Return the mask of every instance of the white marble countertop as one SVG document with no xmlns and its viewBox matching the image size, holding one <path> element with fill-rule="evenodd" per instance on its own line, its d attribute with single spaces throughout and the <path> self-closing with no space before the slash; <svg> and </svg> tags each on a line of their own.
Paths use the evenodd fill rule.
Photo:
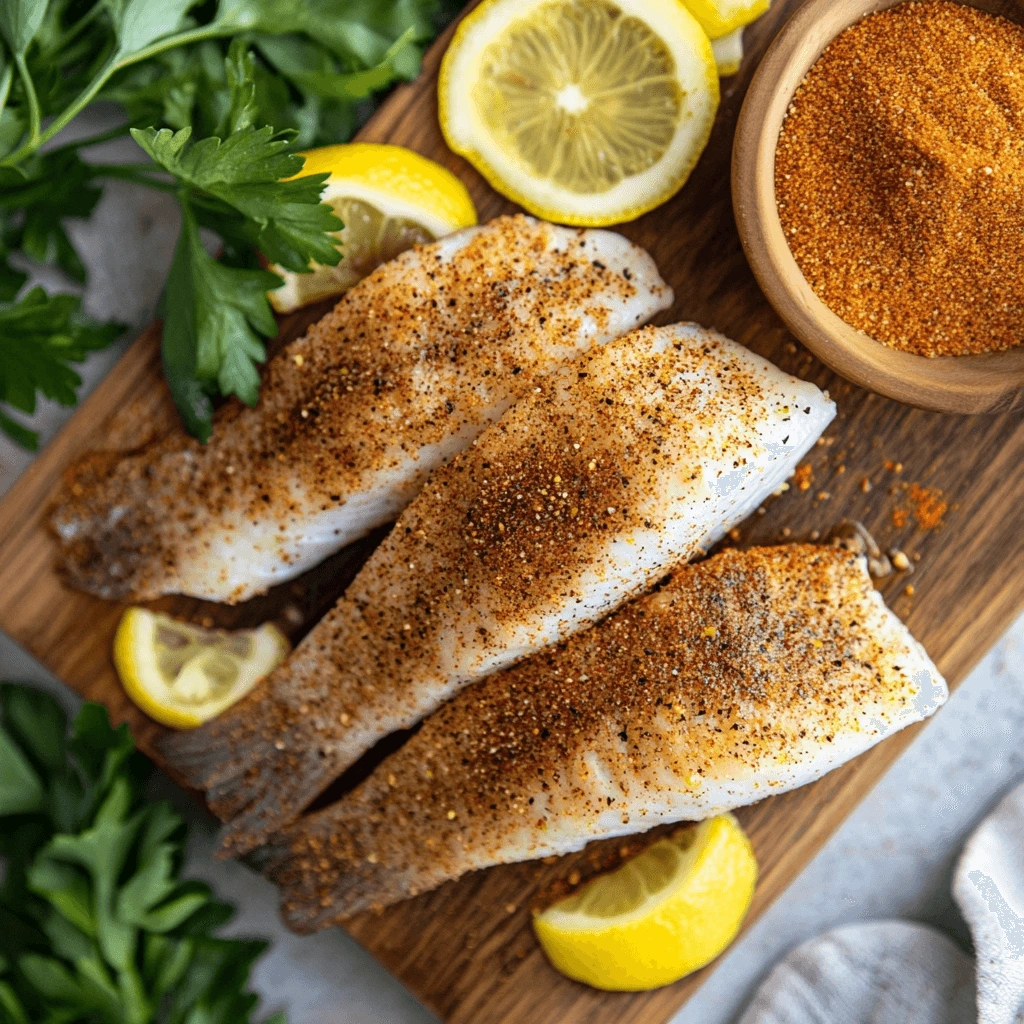
<svg viewBox="0 0 1024 1024">
<path fill-rule="evenodd" d="M 735 1019 L 763 975 L 791 946 L 828 928 L 855 920 L 899 916 L 937 924 L 968 947 L 969 939 L 948 892 L 952 864 L 967 834 L 998 796 L 1024 775 L 1024 620 L 1023 616 L 960 688 L 945 707 L 779 901 L 725 956 L 695 998 L 674 1019 L 674 1024 L 726 1024 Z M 266 1010 L 286 1008 L 290 1024 L 422 1024 L 436 1019 L 339 928 L 305 939 L 290 934 L 277 919 L 275 889 L 241 865 L 211 860 L 213 825 L 204 812 L 180 793 L 172 794 L 193 823 L 188 872 L 209 881 L 221 896 L 241 908 L 231 931 L 269 937 L 274 945 L 256 969 L 255 983 L 264 996 Z M 177 232 L 177 210 L 168 198 L 133 186 L 111 183 L 91 222 L 71 225 L 91 275 L 84 308 L 95 317 L 114 317 L 131 325 L 125 341 L 92 357 L 82 373 L 85 393 L 111 368 L 132 335 L 152 317 Z M 0 633 L 0 678 L 30 680 L 74 699 L 38 665 Z M 0 435 L 0 494 L 10 486 L 31 459 Z M 46 402 L 34 419 L 45 444 L 71 413 Z M 119 141 L 101 153 L 104 160 L 133 159 L 133 143 Z M 38 276 L 51 289 L 71 290 L 54 275 Z"/>
</svg>

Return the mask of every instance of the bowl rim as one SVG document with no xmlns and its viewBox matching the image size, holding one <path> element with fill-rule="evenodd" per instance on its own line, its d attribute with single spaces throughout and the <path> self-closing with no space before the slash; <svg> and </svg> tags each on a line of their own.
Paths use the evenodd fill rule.
<svg viewBox="0 0 1024 1024">
<path fill-rule="evenodd" d="M 906 0 L 807 0 L 780 30 L 753 77 L 738 119 L 732 157 L 732 190 L 734 211 L 741 242 L 755 277 L 772 306 L 791 330 L 813 353 L 843 377 L 873 391 L 908 404 L 945 412 L 970 413 L 1006 411 L 1024 406 L 1024 346 L 995 353 L 931 358 L 893 349 L 847 324 L 814 293 L 798 266 L 786 241 L 775 200 L 775 154 L 782 123 L 797 87 L 829 43 L 845 29 L 868 14 L 896 6 Z M 1020 5 L 1020 22 L 1024 24 L 1024 4 Z M 972 0 L 957 0 L 980 8 Z"/>
</svg>

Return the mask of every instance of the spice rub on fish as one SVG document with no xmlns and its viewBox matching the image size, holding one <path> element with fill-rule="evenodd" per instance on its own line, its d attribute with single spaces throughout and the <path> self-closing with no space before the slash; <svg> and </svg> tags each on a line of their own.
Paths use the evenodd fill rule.
<svg viewBox="0 0 1024 1024">
<path fill-rule="evenodd" d="M 932 714 L 947 698 L 946 684 L 926 654 L 873 588 L 864 558 L 836 548 L 789 545 L 744 551 L 730 550 L 678 571 L 660 590 L 628 605 L 592 629 L 466 690 L 428 719 L 420 731 L 340 802 L 283 830 L 260 854 L 266 873 L 283 888 L 283 912 L 288 925 L 300 933 L 316 930 L 362 910 L 387 906 L 478 868 L 576 851 L 592 839 L 635 833 L 662 823 L 700 819 L 809 783 L 902 728 Z"/>
<path fill-rule="evenodd" d="M 382 737 L 415 724 L 464 686 L 587 627 L 661 578 L 670 568 L 703 552 L 785 480 L 834 415 L 834 405 L 812 384 L 796 380 L 732 341 L 692 324 L 639 330 L 553 372 L 461 455 L 434 475 L 337 604 L 284 663 L 241 702 L 201 729 L 166 740 L 165 756 L 228 825 L 224 847 L 233 854 L 249 850 L 290 819 Z"/>
<path fill-rule="evenodd" d="M 71 472 L 62 502 L 52 516 L 66 576 L 73 585 L 106 598 L 142 600 L 173 592 L 219 601 L 239 602 L 297 575 L 394 516 L 416 495 L 430 471 L 464 448 L 518 397 L 532 390 L 536 375 L 635 328 L 672 303 L 672 295 L 647 253 L 612 232 L 561 228 L 523 216 L 504 217 L 407 252 L 383 266 L 346 294 L 332 312 L 269 363 L 255 409 L 230 402 L 217 414 L 213 439 L 205 446 L 179 431 L 131 456 L 88 458 Z"/>
</svg>

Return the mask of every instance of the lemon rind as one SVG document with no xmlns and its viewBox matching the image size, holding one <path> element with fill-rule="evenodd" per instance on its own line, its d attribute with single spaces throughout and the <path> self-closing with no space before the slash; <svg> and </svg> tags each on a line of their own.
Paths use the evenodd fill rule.
<svg viewBox="0 0 1024 1024">
<path fill-rule="evenodd" d="M 430 217 L 446 231 L 477 224 L 477 214 L 469 192 L 464 183 L 448 169 L 411 149 L 393 145 L 370 143 L 345 143 L 324 147 L 304 153 L 305 163 L 301 175 L 328 172 L 330 176 L 324 196 L 349 194 L 335 191 L 336 185 L 342 182 L 356 184 L 386 198 L 390 202 L 401 202 L 408 208 Z M 391 188 L 397 182 L 405 194 L 399 199 Z"/>
<path fill-rule="evenodd" d="M 350 178 L 332 178 L 326 184 L 320 201 L 329 203 L 334 199 L 347 198 L 360 200 L 373 206 L 387 217 L 408 219 L 418 223 L 437 238 L 471 225 L 442 216 L 412 201 L 396 197 L 380 189 Z"/>
<path fill-rule="evenodd" d="M 721 17 L 714 8 L 714 0 L 681 0 L 713 41 L 724 37 L 756 20 L 769 9 L 771 0 L 753 0 L 731 17 L 725 18 Z"/>
</svg>

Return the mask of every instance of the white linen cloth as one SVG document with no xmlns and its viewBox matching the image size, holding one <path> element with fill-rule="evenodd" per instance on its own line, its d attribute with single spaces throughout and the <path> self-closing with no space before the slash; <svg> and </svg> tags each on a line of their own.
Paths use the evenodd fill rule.
<svg viewBox="0 0 1024 1024">
<path fill-rule="evenodd" d="M 812 939 L 791 951 L 769 974 L 739 1024 L 970 1024 L 974 1018 L 974 970 L 971 958 L 941 933 L 925 925 L 899 921 L 882 921 L 844 926 Z"/>
<path fill-rule="evenodd" d="M 972 933 L 976 962 L 950 940 L 929 926 L 900 921 L 869 922 L 836 929 L 807 942 L 790 952 L 767 977 L 739 1024 L 967 1024 L 1024 1024 L 1024 785 L 1019 785 L 985 818 L 965 846 L 954 873 L 953 895 Z"/>
<path fill-rule="evenodd" d="M 1024 785 L 1020 785 L 999 803 L 995 810 L 985 819 L 966 844 L 954 873 L 953 895 L 971 930 L 977 962 L 977 996 L 979 1024 L 1024 1024 Z"/>
</svg>

